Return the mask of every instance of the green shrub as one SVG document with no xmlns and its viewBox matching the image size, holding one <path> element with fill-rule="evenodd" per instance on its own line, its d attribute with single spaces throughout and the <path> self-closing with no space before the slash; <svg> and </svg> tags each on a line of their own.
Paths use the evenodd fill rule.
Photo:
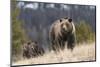
<svg viewBox="0 0 100 67">
<path fill-rule="evenodd" d="M 84 21 L 80 21 L 82 22 L 77 23 L 75 27 L 76 27 L 76 39 L 77 43 L 89 42 L 87 43 L 89 43 L 94 41 L 95 37 L 95 31 L 94 33 L 90 25 Z"/>
<path fill-rule="evenodd" d="M 12 9 L 11 12 L 11 21 L 12 27 L 11 25 L 12 29 L 11 27 L 12 39 L 12 55 L 16 55 L 15 56 L 20 54 L 21 52 L 22 47 L 21 49 L 22 46 L 22 42 L 26 40 L 27 40 L 27 38 L 25 32 L 25 31 L 22 27 L 22 21 L 17 18 L 19 14 L 19 12 L 20 10 L 16 7 Z M 12 0 L 11 4 L 15 4 L 12 6 L 16 6 L 16 1 L 14 0 Z"/>
</svg>

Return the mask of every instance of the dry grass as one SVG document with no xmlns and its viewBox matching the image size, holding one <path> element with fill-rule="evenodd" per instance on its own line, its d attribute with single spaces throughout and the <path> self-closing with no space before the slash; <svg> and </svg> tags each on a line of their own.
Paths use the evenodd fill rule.
<svg viewBox="0 0 100 67">
<path fill-rule="evenodd" d="M 65 50 L 58 52 L 60 53 L 54 53 L 53 51 L 45 54 L 42 56 L 36 58 L 26 59 L 22 59 L 18 61 L 13 63 L 13 65 L 21 65 L 34 64 L 38 64 L 53 63 L 67 62 L 71 62 L 84 61 L 91 61 L 95 60 L 95 43 L 89 44 L 88 45 L 84 43 L 84 44 L 77 46 L 75 48 L 72 53 L 71 51 L 67 49 L 63 49 Z"/>
</svg>

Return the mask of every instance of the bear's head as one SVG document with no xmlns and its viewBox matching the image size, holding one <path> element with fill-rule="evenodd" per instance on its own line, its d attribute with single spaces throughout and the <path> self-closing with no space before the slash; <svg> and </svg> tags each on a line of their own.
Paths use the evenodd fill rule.
<svg viewBox="0 0 100 67">
<path fill-rule="evenodd" d="M 62 18 L 58 21 L 60 21 L 61 31 L 61 32 L 66 33 L 70 33 L 71 32 L 72 34 L 74 27 L 73 22 L 71 18 L 69 18 L 65 17 L 67 18 Z"/>
</svg>

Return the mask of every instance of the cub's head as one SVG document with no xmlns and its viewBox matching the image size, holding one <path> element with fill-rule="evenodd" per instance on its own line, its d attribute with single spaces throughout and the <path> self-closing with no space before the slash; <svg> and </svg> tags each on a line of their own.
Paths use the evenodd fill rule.
<svg viewBox="0 0 100 67">
<path fill-rule="evenodd" d="M 67 18 L 62 18 L 59 20 L 61 28 L 61 31 L 67 33 L 72 32 L 73 28 L 73 23 L 71 18 L 65 17 Z"/>
</svg>

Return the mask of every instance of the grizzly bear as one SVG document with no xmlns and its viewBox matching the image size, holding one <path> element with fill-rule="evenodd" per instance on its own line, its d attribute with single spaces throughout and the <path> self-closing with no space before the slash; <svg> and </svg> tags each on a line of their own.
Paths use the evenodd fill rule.
<svg viewBox="0 0 100 67">
<path fill-rule="evenodd" d="M 73 49 L 75 45 L 75 26 L 71 18 L 65 17 L 67 18 L 62 18 L 58 20 L 57 20 L 51 25 L 49 35 L 50 40 L 51 44 L 51 49 L 53 49 L 55 51 L 59 51 L 61 49 L 62 51 L 65 47 L 65 43 L 67 42 L 67 48 L 73 50 Z"/>
<path fill-rule="evenodd" d="M 24 58 L 28 58 L 37 57 L 44 54 L 44 49 L 43 49 L 41 45 L 41 47 L 36 43 L 38 42 L 33 41 L 29 42 L 31 41 L 28 42 L 23 45 L 23 56 Z"/>
</svg>

